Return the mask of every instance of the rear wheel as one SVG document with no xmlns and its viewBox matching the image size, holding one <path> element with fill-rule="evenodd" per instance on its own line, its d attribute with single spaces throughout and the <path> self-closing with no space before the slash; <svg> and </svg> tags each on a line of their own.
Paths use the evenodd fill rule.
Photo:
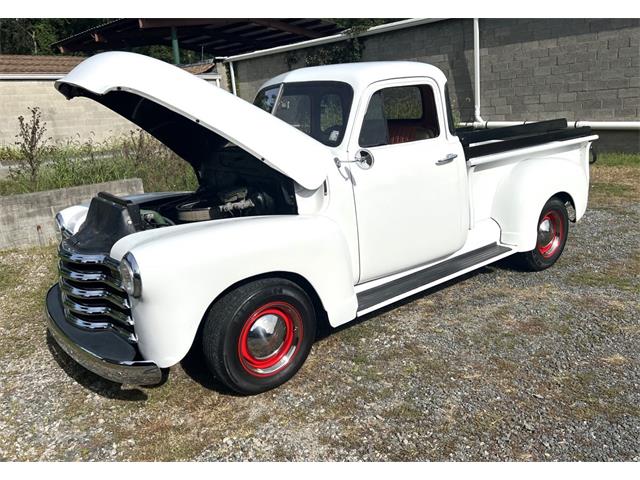
<svg viewBox="0 0 640 480">
<path fill-rule="evenodd" d="M 562 253 L 567 239 L 569 220 L 568 213 L 564 202 L 555 197 L 549 200 L 543 208 L 538 220 L 537 231 L 537 239 L 536 246 L 533 250 L 519 254 L 518 256 L 521 266 L 528 270 L 535 271 L 543 270 L 553 265 L 558 259 Z"/>
<path fill-rule="evenodd" d="M 312 302 L 304 290 L 289 280 L 278 278 L 270 278 L 255 281 L 241 286 L 225 295 L 213 305 L 205 321 L 202 337 L 203 352 L 208 369 L 216 378 L 230 389 L 243 394 L 257 394 L 276 387 L 292 378 L 307 358 L 315 337 L 316 319 Z"/>
</svg>

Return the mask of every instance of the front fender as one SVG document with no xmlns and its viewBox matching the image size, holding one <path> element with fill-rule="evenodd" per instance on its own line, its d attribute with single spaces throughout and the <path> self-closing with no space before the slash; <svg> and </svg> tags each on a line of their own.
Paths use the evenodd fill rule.
<svg viewBox="0 0 640 480">
<path fill-rule="evenodd" d="M 560 193 L 567 193 L 573 201 L 576 212 L 576 220 L 580 219 L 586 210 L 588 196 L 589 174 L 587 161 L 560 157 L 537 158 L 521 161 L 501 182 L 496 191 L 492 207 L 492 218 L 501 226 L 501 241 L 506 244 L 513 245 L 520 251 L 529 251 L 535 248 L 537 236 L 537 223 L 544 204 L 553 196 Z"/>
<path fill-rule="evenodd" d="M 201 321 L 212 301 L 229 287 L 248 278 L 272 272 L 287 272 L 303 276 L 316 291 L 332 325 L 339 325 L 355 317 L 357 306 L 350 256 L 345 238 L 336 223 L 325 216 L 295 216 L 252 217 L 211 221 L 139 232 L 119 240 L 112 249 L 111 256 L 120 260 L 128 250 L 134 255 L 139 266 L 142 280 L 142 297 L 133 301 L 132 310 L 140 350 L 145 359 L 154 361 L 161 367 L 168 367 L 180 361 L 189 350 Z"/>
</svg>

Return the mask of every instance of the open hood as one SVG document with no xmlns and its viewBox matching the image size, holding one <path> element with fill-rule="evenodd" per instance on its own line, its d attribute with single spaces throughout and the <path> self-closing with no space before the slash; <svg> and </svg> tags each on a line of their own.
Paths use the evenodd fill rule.
<svg viewBox="0 0 640 480">
<path fill-rule="evenodd" d="M 173 65 L 142 55 L 123 52 L 109 52 L 96 55 L 82 62 L 67 75 L 55 83 L 56 88 L 69 99 L 78 96 L 91 98 L 123 116 L 154 136 L 199 170 L 202 164 L 222 145 L 231 142 L 307 189 L 316 189 L 322 184 L 333 164 L 330 149 L 302 132 L 255 106 Z"/>
</svg>

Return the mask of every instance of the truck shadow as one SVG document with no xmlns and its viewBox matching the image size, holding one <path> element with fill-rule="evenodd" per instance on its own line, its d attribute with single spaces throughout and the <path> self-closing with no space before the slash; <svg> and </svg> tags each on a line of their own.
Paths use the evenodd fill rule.
<svg viewBox="0 0 640 480">
<path fill-rule="evenodd" d="M 354 320 L 342 326 L 335 328 L 331 327 L 326 317 L 319 319 L 315 343 L 321 342 L 327 338 L 367 321 L 410 303 L 420 298 L 426 297 L 456 284 L 477 276 L 491 274 L 497 269 L 511 270 L 515 268 L 506 263 L 503 265 L 499 262 L 468 273 L 425 291 L 418 293 L 376 311 Z M 240 396 L 214 380 L 206 368 L 202 354 L 197 346 L 201 345 L 197 336 L 190 352 L 181 363 L 181 367 L 188 376 L 205 388 L 229 396 Z"/>
<path fill-rule="evenodd" d="M 137 388 L 125 389 L 122 384 L 112 382 L 101 377 L 84 368 L 68 356 L 57 344 L 47 330 L 46 337 L 47 347 L 56 363 L 63 369 L 65 373 L 83 387 L 105 398 L 130 401 L 144 401 L 148 399 L 148 395 L 144 391 Z"/>
<path fill-rule="evenodd" d="M 453 286 L 464 281 L 477 276 L 491 274 L 497 269 L 517 271 L 517 268 L 507 262 L 503 266 L 499 260 L 498 262 L 480 268 L 450 280 L 446 282 L 421 292 L 419 292 L 375 311 L 357 318 L 344 325 L 335 328 L 330 326 L 327 319 L 320 323 L 316 337 L 316 342 L 320 342 L 331 335 L 336 334 L 379 316 L 411 303 L 420 298 L 424 298 Z"/>
<path fill-rule="evenodd" d="M 232 390 L 215 380 L 209 371 L 207 370 L 204 357 L 199 348 L 195 348 L 201 344 L 196 339 L 194 346 L 180 363 L 181 366 L 186 375 L 206 389 L 215 391 L 226 396 L 237 397 L 243 396 Z"/>
</svg>

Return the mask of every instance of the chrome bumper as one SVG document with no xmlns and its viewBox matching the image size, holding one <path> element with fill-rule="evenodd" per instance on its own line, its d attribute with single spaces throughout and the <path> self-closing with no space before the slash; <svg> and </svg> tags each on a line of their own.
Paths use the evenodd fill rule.
<svg viewBox="0 0 640 480">
<path fill-rule="evenodd" d="M 139 353 L 136 347 L 122 338 L 122 336 L 110 331 L 89 331 L 82 329 L 66 320 L 61 295 L 60 287 L 57 283 L 49 289 L 46 298 L 46 313 L 48 328 L 52 336 L 60 347 L 64 351 L 79 364 L 96 374 L 114 382 L 141 385 L 154 385 L 160 383 L 162 379 L 162 371 L 155 363 L 139 359 Z"/>
</svg>

